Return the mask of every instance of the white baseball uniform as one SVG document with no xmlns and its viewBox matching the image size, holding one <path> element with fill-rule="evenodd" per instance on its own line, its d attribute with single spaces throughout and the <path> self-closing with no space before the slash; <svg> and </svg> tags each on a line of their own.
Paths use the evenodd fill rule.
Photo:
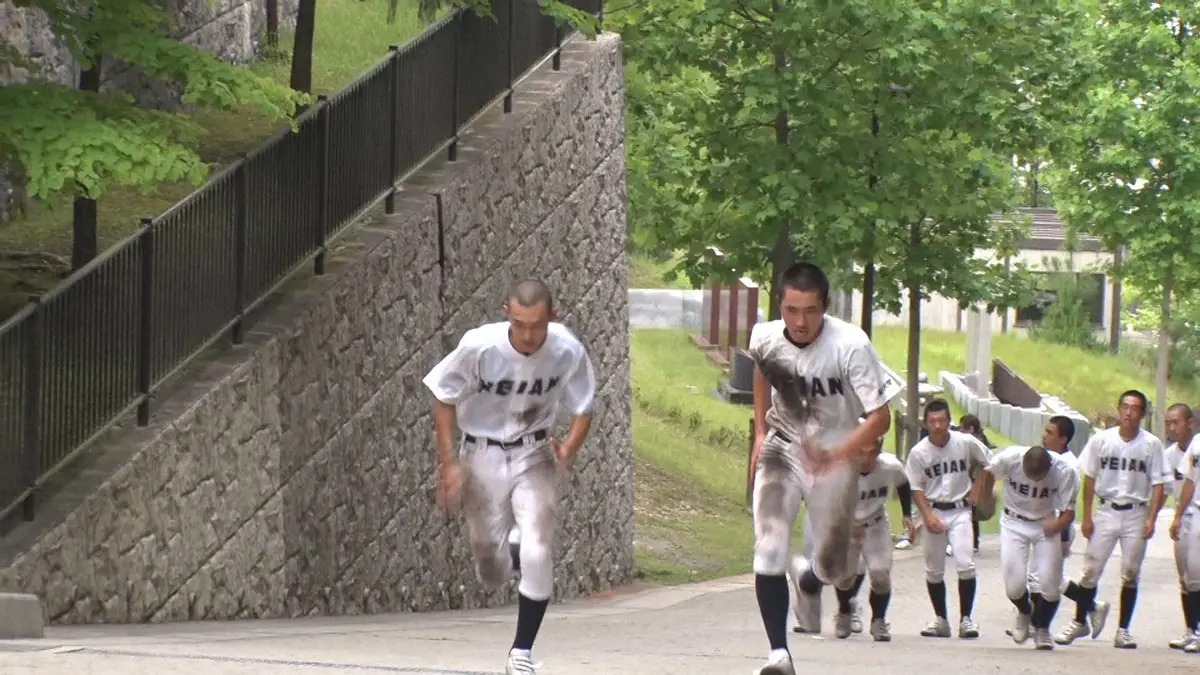
<svg viewBox="0 0 1200 675">
<path fill-rule="evenodd" d="M 1200 456 L 1196 438 L 1193 439 L 1177 468 L 1184 474 L 1184 480 L 1192 482 L 1194 487 L 1192 500 L 1188 507 L 1189 516 L 1185 515 L 1181 524 L 1178 545 L 1183 548 L 1181 576 L 1182 591 L 1186 593 L 1200 593 L 1200 514 L 1200 486 Z"/>
<path fill-rule="evenodd" d="M 1164 485 L 1164 494 L 1168 496 L 1179 494 L 1179 489 L 1187 473 L 1181 473 L 1178 468 L 1184 455 L 1188 448 L 1181 448 L 1177 442 L 1173 442 L 1163 450 L 1164 458 L 1163 466 L 1168 475 L 1168 481 Z"/>
<path fill-rule="evenodd" d="M 894 454 L 883 452 L 878 457 L 874 469 L 867 473 L 860 473 L 859 484 L 859 498 L 855 511 L 856 534 L 852 541 L 849 554 L 851 562 L 865 568 L 872 593 L 883 594 L 891 592 L 891 571 L 893 563 L 893 550 L 891 536 L 891 526 L 888 516 L 888 501 L 890 492 L 908 484 L 908 480 L 902 463 Z"/>
<path fill-rule="evenodd" d="M 968 498 L 973 485 L 970 473 L 972 465 L 985 466 L 991 461 L 991 452 L 973 435 L 951 430 L 946 445 L 939 448 L 928 436 L 917 443 L 911 451 L 906 464 L 906 472 L 913 491 L 923 493 L 930 508 L 946 528 L 943 533 L 934 533 L 925 527 L 924 550 L 927 583 L 936 584 L 944 581 L 946 563 L 945 550 L 948 542 L 952 549 L 958 578 L 962 580 L 975 578 L 975 566 L 973 550 L 972 511 Z"/>
<path fill-rule="evenodd" d="M 887 378 L 870 340 L 858 326 L 827 315 L 818 338 L 806 346 L 792 341 L 782 320 L 756 324 L 752 330 L 748 353 L 772 388 L 772 405 L 765 418 L 769 429 L 757 464 L 753 492 L 755 539 L 754 572 L 761 575 L 780 576 L 788 571 L 791 533 L 802 499 L 808 503 L 807 513 L 814 533 L 813 571 L 823 583 L 838 583 L 853 579 L 858 567 L 848 568 L 846 555 L 852 534 L 852 515 L 858 495 L 856 468 L 846 465 L 815 479 L 803 467 L 797 444 L 813 442 L 823 449 L 832 449 L 856 431 L 861 416 L 886 406 L 900 389 Z"/>
<path fill-rule="evenodd" d="M 1064 530 L 1060 536 L 1062 555 L 1062 562 L 1058 576 L 1060 589 L 1065 583 L 1065 567 L 1066 559 L 1070 557 L 1076 531 L 1076 526 L 1074 522 Z M 1057 457 L 1063 461 L 1076 476 L 1078 487 L 1082 490 L 1082 467 L 1080 463 L 1080 458 L 1074 455 L 1069 449 L 1062 453 L 1051 452 Z M 1031 593 L 1041 593 L 1041 584 L 1038 577 L 1036 557 L 1031 557 L 1028 569 L 1028 585 Z"/>
<path fill-rule="evenodd" d="M 513 575 L 509 538 L 514 524 L 519 534 L 521 578 L 518 590 L 525 597 L 538 601 L 550 599 L 553 589 L 552 555 L 558 508 L 556 460 L 551 443 L 550 430 L 562 405 L 573 417 L 590 413 L 594 402 L 596 385 L 592 363 L 580 341 L 563 324 L 551 323 L 545 343 L 535 354 L 524 356 L 510 344 L 508 322 L 498 322 L 467 331 L 456 348 L 430 371 L 423 381 L 439 401 L 456 407 L 458 427 L 463 432 L 460 454 L 463 473 L 462 501 L 478 578 L 490 587 L 506 583 Z"/>
<path fill-rule="evenodd" d="M 1093 514 L 1094 532 L 1086 547 L 1083 571 L 1079 585 L 1085 588 L 1094 589 L 1118 541 L 1121 548 L 1123 586 L 1136 586 L 1146 549 L 1143 531 L 1154 486 L 1163 485 L 1168 479 L 1163 464 L 1163 444 L 1157 437 L 1142 428 L 1130 442 L 1122 440 L 1118 426 L 1096 432 L 1090 439 L 1082 452 L 1084 476 L 1095 480 L 1094 491 L 1099 503 Z"/>
<path fill-rule="evenodd" d="M 1046 537 L 1042 521 L 1075 509 L 1079 480 L 1075 470 L 1059 455 L 1050 451 L 1051 465 L 1049 471 L 1041 480 L 1033 481 L 1025 474 L 1022 463 L 1028 447 L 1009 447 L 996 454 L 986 468 L 1003 487 L 1003 511 L 1000 524 L 1000 554 L 1006 594 L 1012 600 L 1019 600 L 1029 591 L 1028 570 L 1032 558 L 1035 568 L 1035 576 L 1041 583 L 1043 597 L 1049 601 L 1058 601 L 1063 571 L 1063 546 L 1060 536 Z"/>
</svg>

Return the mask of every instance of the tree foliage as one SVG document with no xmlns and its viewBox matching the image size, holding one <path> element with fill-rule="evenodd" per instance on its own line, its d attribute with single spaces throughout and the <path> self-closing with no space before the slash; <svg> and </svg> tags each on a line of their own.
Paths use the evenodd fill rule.
<svg viewBox="0 0 1200 675">
<path fill-rule="evenodd" d="M 28 197 L 50 200 L 61 194 L 97 199 L 116 186 L 135 186 L 150 192 L 161 182 L 185 179 L 199 185 L 209 170 L 193 149 L 202 130 L 181 115 L 136 107 L 132 96 L 118 92 L 101 94 L 79 91 L 70 86 L 35 80 L 0 87 L 0 165 L 15 163 L 28 181 Z M 94 0 L 89 3 L 60 3 L 49 0 L 15 0 L 18 7 L 41 9 L 50 19 L 55 32 L 85 70 L 98 62 L 113 63 L 117 60 L 142 68 L 152 78 L 180 84 L 184 103 L 221 108 L 252 106 L 273 117 L 288 118 L 306 98 L 282 85 L 168 37 L 171 18 L 162 9 L 140 0 Z"/>
</svg>

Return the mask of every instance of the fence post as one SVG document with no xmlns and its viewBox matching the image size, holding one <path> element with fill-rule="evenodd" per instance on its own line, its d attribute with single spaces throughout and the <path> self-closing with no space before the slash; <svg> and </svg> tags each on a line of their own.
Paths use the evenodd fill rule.
<svg viewBox="0 0 1200 675">
<path fill-rule="evenodd" d="M 231 329 L 231 340 L 234 345 L 241 345 L 244 340 L 244 316 L 246 304 L 246 281 L 248 221 L 249 178 L 247 154 L 242 153 L 235 177 L 235 303 L 236 319 Z"/>
<path fill-rule="evenodd" d="M 396 183 L 399 166 L 398 154 L 399 150 L 398 136 L 399 122 L 399 95 L 400 91 L 399 80 L 399 45 L 389 45 L 390 58 L 389 65 L 391 75 L 389 79 L 390 106 L 389 119 L 389 183 L 390 189 L 385 200 L 385 213 L 389 215 L 394 214 L 395 210 Z"/>
<path fill-rule="evenodd" d="M 507 55 L 506 74 L 506 93 L 503 103 L 503 113 L 512 113 L 512 104 L 515 73 L 514 54 L 515 54 L 514 43 L 516 4 L 515 0 L 498 0 L 507 4 L 507 27 L 506 50 Z"/>
<path fill-rule="evenodd" d="M 150 394 L 152 382 L 153 294 L 153 272 L 155 248 L 154 223 L 153 218 L 143 218 L 140 240 L 141 245 L 139 347 L 137 382 L 140 399 L 137 409 L 137 426 L 143 427 L 148 425 L 150 414 Z"/>
<path fill-rule="evenodd" d="M 327 95 L 318 95 L 317 121 L 319 150 L 319 163 L 318 210 L 315 236 L 316 254 L 314 260 L 314 274 L 321 275 L 325 274 L 326 251 L 326 235 L 329 216 L 329 177 L 330 173 L 329 160 L 330 135 L 329 130 L 329 104 Z"/>
<path fill-rule="evenodd" d="M 20 465 L 22 483 L 29 489 L 29 493 L 22 503 L 22 516 L 25 521 L 33 521 L 36 510 L 36 485 L 40 470 L 40 426 L 43 350 L 43 335 L 42 316 L 40 299 L 36 298 L 30 300 L 34 307 L 29 319 L 29 329 L 26 335 L 25 356 L 28 367 L 26 374 L 24 393 L 25 398 L 24 441 L 23 454 Z"/>
<path fill-rule="evenodd" d="M 561 49 L 563 38 L 563 28 L 561 22 L 555 20 L 555 46 L 552 61 L 552 70 L 557 71 L 561 71 Z"/>
<path fill-rule="evenodd" d="M 457 160 L 457 148 L 460 118 L 460 86 L 461 54 L 463 41 L 462 34 L 464 27 L 464 10 L 458 9 L 455 20 L 457 26 L 454 32 L 454 52 L 452 68 L 452 101 L 451 118 L 453 135 L 447 151 L 447 159 L 452 162 Z"/>
</svg>

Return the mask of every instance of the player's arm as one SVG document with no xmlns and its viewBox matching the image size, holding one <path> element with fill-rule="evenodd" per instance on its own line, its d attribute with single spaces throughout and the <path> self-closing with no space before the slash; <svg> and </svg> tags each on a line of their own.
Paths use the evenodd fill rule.
<svg viewBox="0 0 1200 675">
<path fill-rule="evenodd" d="M 469 331 L 460 341 L 459 345 L 430 371 L 423 380 L 423 384 L 431 391 L 434 397 L 433 410 L 438 466 L 450 466 L 455 463 L 454 450 L 454 430 L 457 424 L 456 413 L 457 405 L 476 391 L 478 384 L 478 364 L 479 348 L 475 343 L 473 332 Z"/>
<path fill-rule="evenodd" d="M 913 491 L 903 466 L 899 466 L 896 475 L 894 488 L 898 499 L 900 503 L 902 516 L 907 520 L 911 518 L 913 506 Z"/>
<path fill-rule="evenodd" d="M 1180 486 L 1179 495 L 1176 501 L 1175 511 L 1172 524 L 1170 529 L 1172 538 L 1177 540 L 1179 535 L 1178 531 L 1184 516 L 1195 495 L 1196 477 L 1197 471 L 1186 476 Z"/>
<path fill-rule="evenodd" d="M 917 508 L 918 513 L 927 524 L 933 517 L 932 511 L 929 505 L 925 494 L 927 481 L 921 463 L 921 454 L 914 452 L 909 455 L 905 465 L 905 473 L 909 484 L 913 502 Z"/>
<path fill-rule="evenodd" d="M 759 366 L 763 359 L 762 347 L 764 324 L 756 324 L 752 330 L 747 352 L 755 364 L 753 383 L 753 419 L 756 442 L 765 437 L 767 431 L 766 416 L 772 405 L 772 387 Z"/>
<path fill-rule="evenodd" d="M 1078 475 L 1072 470 L 1062 471 L 1058 484 L 1057 500 L 1055 507 L 1059 514 L 1051 530 L 1045 533 L 1049 536 L 1059 534 L 1073 523 L 1075 519 L 1076 504 L 1078 499 L 1079 483 Z"/>
<path fill-rule="evenodd" d="M 899 386 L 885 376 L 881 362 L 869 341 L 851 347 L 845 351 L 842 365 L 847 379 L 865 411 L 864 421 L 859 424 L 837 452 L 847 459 L 856 456 L 863 448 L 872 446 L 876 440 L 882 438 L 889 432 L 891 424 L 891 411 L 888 404 L 899 392 Z"/>
<path fill-rule="evenodd" d="M 969 437 L 972 444 L 970 450 L 971 462 L 977 463 L 984 467 L 973 484 L 971 493 L 969 498 L 972 505 L 977 504 L 985 494 L 989 495 L 993 492 L 997 476 L 1005 469 L 1006 463 L 1011 456 L 1011 452 L 1006 450 L 994 455 L 982 443 L 973 437 Z"/>
<path fill-rule="evenodd" d="M 1149 520 L 1155 520 L 1164 504 L 1166 499 L 1165 485 L 1169 480 L 1169 475 L 1165 469 L 1164 450 L 1159 441 L 1154 442 L 1158 447 L 1151 452 L 1149 469 L 1152 488 L 1150 504 Z"/>
<path fill-rule="evenodd" d="M 590 430 L 593 409 L 596 393 L 596 379 L 593 365 L 587 352 L 581 348 L 580 356 L 573 371 L 566 381 L 564 389 L 564 403 L 572 417 L 567 436 L 561 443 L 561 450 L 565 459 L 573 457 L 584 442 Z"/>
</svg>

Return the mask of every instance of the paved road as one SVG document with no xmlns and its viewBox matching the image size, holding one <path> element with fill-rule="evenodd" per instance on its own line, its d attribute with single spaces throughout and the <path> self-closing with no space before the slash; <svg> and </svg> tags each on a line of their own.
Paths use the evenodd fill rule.
<svg viewBox="0 0 1200 675">
<path fill-rule="evenodd" d="M 486 675 L 500 672 L 513 629 L 513 609 L 330 619 L 158 625 L 52 628 L 44 640 L 0 643 L 0 673 L 7 675 L 43 674 L 100 675 L 241 675 L 409 673 L 419 675 Z M 1150 548 L 1133 629 L 1142 646 L 1136 651 L 1118 651 L 1111 646 L 1116 606 L 1103 636 L 1047 653 L 1014 644 L 1003 635 L 1013 616 L 999 580 L 997 539 L 986 538 L 979 562 L 981 587 L 975 613 L 984 633 L 978 641 L 923 639 L 916 634 L 929 616 L 919 552 L 897 552 L 897 592 L 892 604 L 893 643 L 876 645 L 863 635 L 841 640 L 791 634 L 791 645 L 801 673 L 859 674 L 873 667 L 913 668 L 925 674 L 1002 673 L 1075 673 L 1182 672 L 1200 669 L 1200 657 L 1169 650 L 1165 643 L 1181 631 L 1178 588 L 1164 519 Z M 535 655 L 545 663 L 542 675 L 593 673 L 621 675 L 684 673 L 698 675 L 751 674 L 765 656 L 766 646 L 756 608 L 751 576 L 691 585 L 626 593 L 551 607 Z M 1102 581 L 1101 596 L 1115 601 L 1114 565 Z M 1073 607 L 1066 602 L 1056 623 L 1064 621 Z M 1068 565 L 1072 575 L 1078 572 L 1078 555 Z M 958 604 L 952 589 L 950 606 Z"/>
</svg>

